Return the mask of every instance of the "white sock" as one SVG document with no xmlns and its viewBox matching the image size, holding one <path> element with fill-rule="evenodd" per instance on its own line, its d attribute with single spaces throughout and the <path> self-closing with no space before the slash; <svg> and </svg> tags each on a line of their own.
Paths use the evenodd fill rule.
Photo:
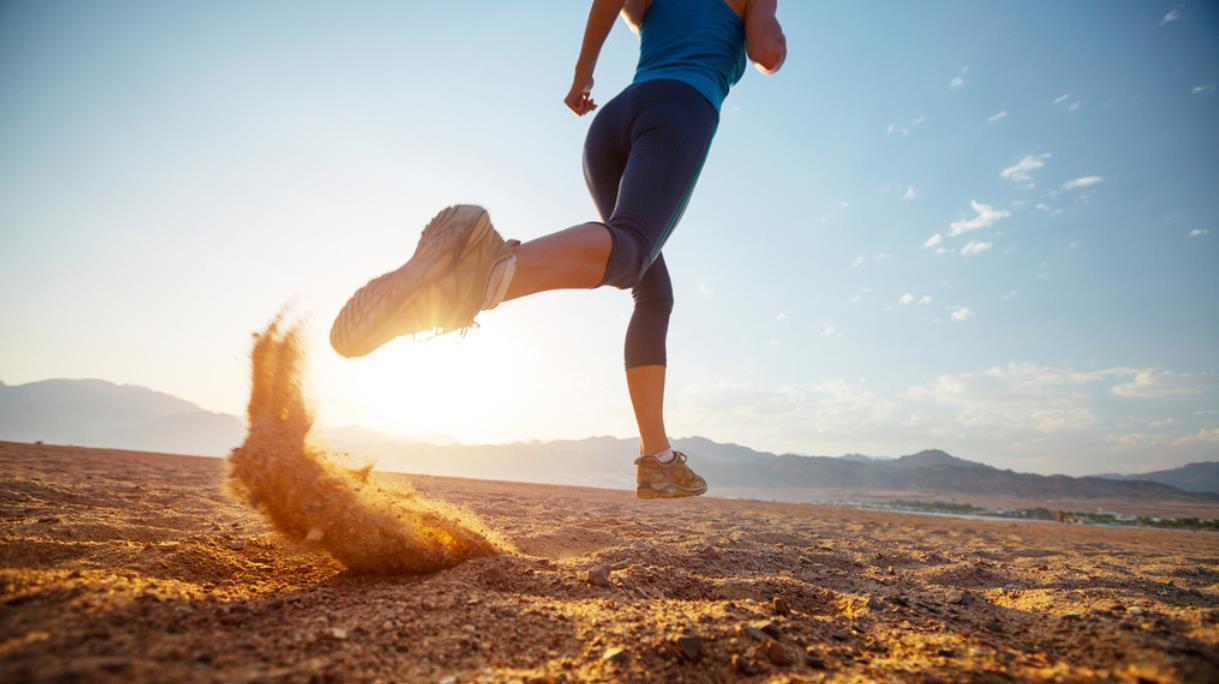
<svg viewBox="0 0 1219 684">
<path fill-rule="evenodd" d="M 502 302 L 515 273 L 517 261 L 517 255 L 513 254 L 494 266 L 489 278 L 487 288 L 481 308 L 483 310 L 490 310 L 495 308 Z"/>
<path fill-rule="evenodd" d="M 675 453 L 671 447 L 664 450 L 650 455 L 662 464 L 667 464 L 671 462 L 675 459 Z"/>
</svg>

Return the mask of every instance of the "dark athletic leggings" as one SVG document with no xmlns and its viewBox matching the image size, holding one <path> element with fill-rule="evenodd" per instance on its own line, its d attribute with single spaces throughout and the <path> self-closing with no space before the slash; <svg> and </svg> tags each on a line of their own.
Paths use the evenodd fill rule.
<svg viewBox="0 0 1219 684">
<path fill-rule="evenodd" d="M 666 339 L 673 298 L 671 281 L 660 251 L 683 214 L 718 124 L 718 112 L 698 91 L 683 82 L 659 78 L 630 86 L 600 108 L 588 132 L 584 148 L 583 165 L 587 185 L 613 241 L 607 268 L 600 284 L 631 289 L 635 305 L 625 339 L 625 364 L 628 369 L 642 365 L 666 365 Z"/>
</svg>

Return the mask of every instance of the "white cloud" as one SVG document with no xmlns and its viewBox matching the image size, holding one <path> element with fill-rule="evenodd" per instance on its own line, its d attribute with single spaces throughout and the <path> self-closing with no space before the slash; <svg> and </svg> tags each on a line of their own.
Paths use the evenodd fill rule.
<svg viewBox="0 0 1219 684">
<path fill-rule="evenodd" d="M 820 336 L 824 338 L 833 338 L 840 337 L 841 334 L 836 324 L 827 322 L 823 322 L 821 325 L 821 331 Z"/>
<path fill-rule="evenodd" d="M 917 304 L 922 305 L 926 305 L 932 303 L 932 297 L 929 295 L 924 295 L 918 300 Z"/>
<path fill-rule="evenodd" d="M 1166 13 L 1162 18 L 1160 22 L 1161 26 L 1180 20 L 1181 16 L 1180 12 L 1176 8 Z"/>
<path fill-rule="evenodd" d="M 1014 289 L 1000 296 L 1003 301 L 1008 301 L 1015 298 L 1019 295 L 1019 289 Z"/>
<path fill-rule="evenodd" d="M 959 72 L 950 80 L 949 87 L 954 90 L 962 88 L 965 84 L 964 76 L 968 71 L 970 67 L 966 66 L 961 68 Z"/>
<path fill-rule="evenodd" d="M 1062 186 L 1062 190 L 1071 190 L 1092 187 L 1101 184 L 1104 179 L 1100 176 L 1085 176 L 1066 181 Z"/>
<path fill-rule="evenodd" d="M 961 248 L 961 255 L 967 257 L 980 254 L 992 248 L 993 244 L 989 242 L 975 241 L 971 241 Z"/>
<path fill-rule="evenodd" d="M 912 303 L 916 301 L 916 298 L 914 294 L 909 292 L 905 292 L 898 300 L 898 304 L 904 305 Z"/>
<path fill-rule="evenodd" d="M 1070 96 L 1069 92 L 1058 97 L 1053 100 L 1053 105 L 1057 105 L 1064 103 Z"/>
<path fill-rule="evenodd" d="M 891 253 L 878 253 L 874 255 L 874 259 L 879 262 L 889 261 L 893 258 Z"/>
<path fill-rule="evenodd" d="M 699 293 L 704 296 L 710 296 L 713 294 L 713 290 L 704 283 L 699 283 L 697 287 Z"/>
<path fill-rule="evenodd" d="M 790 317 L 784 312 L 779 312 L 775 318 L 776 321 L 781 322 L 786 320 Z"/>
<path fill-rule="evenodd" d="M 936 233 L 928 238 L 923 245 L 924 248 L 930 248 L 939 246 L 943 241 L 943 235 L 940 233 Z"/>
<path fill-rule="evenodd" d="M 1082 105 L 1083 101 L 1081 100 L 1077 100 L 1068 107 L 1068 111 L 1074 112 L 1080 109 Z"/>
<path fill-rule="evenodd" d="M 955 321 L 963 322 L 974 316 L 975 312 L 967 307 L 959 306 L 950 308 L 951 314 L 951 318 Z"/>
<path fill-rule="evenodd" d="M 1201 237 L 1206 235 L 1210 233 L 1210 229 L 1192 229 L 1187 235 L 1188 238 L 1192 238 Z"/>
<path fill-rule="evenodd" d="M 856 257 L 851 264 L 851 269 L 855 269 L 861 266 L 864 262 L 864 258 L 862 255 Z"/>
<path fill-rule="evenodd" d="M 895 123 L 890 123 L 886 128 L 886 134 L 890 134 L 899 133 L 904 136 L 908 135 L 912 129 L 922 124 L 926 121 L 926 116 L 920 115 L 906 125 L 899 125 Z"/>
<path fill-rule="evenodd" d="M 1050 211 L 1051 207 L 1047 204 L 1043 202 L 1038 202 L 1035 208 L 1039 210 Z"/>
<path fill-rule="evenodd" d="M 1194 86 L 1191 92 L 1192 95 L 1197 95 L 1214 92 L 1216 87 L 1217 86 L 1213 83 Z"/>
<path fill-rule="evenodd" d="M 997 113 L 987 118 L 987 122 L 993 124 L 998 122 L 1002 120 L 1008 116 L 1008 114 L 1005 110 Z"/>
<path fill-rule="evenodd" d="M 914 186 L 907 186 L 902 198 L 904 200 L 912 200 L 918 197 L 918 193 Z"/>
<path fill-rule="evenodd" d="M 848 301 L 852 304 L 859 304 L 869 297 L 872 289 L 866 287 L 861 289 L 858 293 L 850 297 Z"/>
<path fill-rule="evenodd" d="M 922 124 L 926 121 L 926 116 L 920 115 L 914 119 L 910 124 L 910 128 L 916 127 Z"/>
<path fill-rule="evenodd" d="M 953 237 L 976 230 L 985 228 L 1002 219 L 1010 217 L 1010 212 L 1003 210 L 996 210 L 994 207 L 971 199 L 971 207 L 977 215 L 969 219 L 960 219 L 950 223 L 949 237 Z M 933 246 L 928 243 L 924 246 Z"/>
<path fill-rule="evenodd" d="M 1181 446 L 1193 444 L 1219 444 L 1219 427 L 1200 430 L 1196 433 L 1180 437 L 1172 443 L 1176 446 Z"/>
<path fill-rule="evenodd" d="M 1112 393 L 1118 396 L 1130 398 L 1157 398 L 1201 395 L 1219 386 L 1219 378 L 1209 373 L 1179 373 L 1171 371 L 1151 369 L 1137 370 L 1129 381 L 1115 385 L 1111 388 Z"/>
<path fill-rule="evenodd" d="M 1046 153 L 1039 155 L 1027 155 L 1017 162 L 1001 171 L 1000 176 L 1005 179 L 1019 183 L 1027 183 L 1029 187 L 1033 186 L 1032 172 L 1045 167 L 1047 159 L 1051 158 L 1051 154 Z"/>
</svg>

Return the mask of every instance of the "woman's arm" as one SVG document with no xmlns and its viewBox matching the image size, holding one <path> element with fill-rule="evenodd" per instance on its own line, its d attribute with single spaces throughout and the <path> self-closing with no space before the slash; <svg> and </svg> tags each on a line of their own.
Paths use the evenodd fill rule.
<svg viewBox="0 0 1219 684">
<path fill-rule="evenodd" d="M 572 87 L 563 101 L 573 112 L 581 116 L 598 107 L 589 94 L 593 84 L 593 74 L 600 52 L 607 37 L 625 3 L 625 0 L 593 0 L 586 26 L 581 50 L 576 66 Z"/>
<path fill-rule="evenodd" d="M 746 8 L 745 24 L 746 32 L 746 44 L 748 57 L 755 63 L 756 68 L 764 74 L 774 74 L 783 64 L 787 54 L 786 41 L 781 27 L 775 15 L 778 0 L 750 0 Z"/>
</svg>

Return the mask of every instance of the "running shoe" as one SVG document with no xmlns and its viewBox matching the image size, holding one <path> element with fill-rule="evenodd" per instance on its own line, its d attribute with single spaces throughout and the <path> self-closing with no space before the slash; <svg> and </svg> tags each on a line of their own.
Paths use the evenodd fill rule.
<svg viewBox="0 0 1219 684">
<path fill-rule="evenodd" d="M 475 326 L 474 317 L 481 310 L 491 273 L 497 264 L 512 257 L 519 242 L 504 240 L 493 227 L 486 209 L 473 205 L 455 205 L 442 210 L 427 225 L 412 256 L 403 266 L 370 281 L 350 298 L 336 318 L 330 332 L 331 346 L 343 357 L 358 357 L 367 355 L 397 337 L 429 331 L 439 335 Z"/>
<path fill-rule="evenodd" d="M 706 492 L 707 485 L 704 479 L 692 471 L 686 463 L 687 458 L 684 453 L 675 451 L 675 458 L 667 463 L 662 463 L 653 456 L 642 456 L 634 461 L 637 466 L 637 497 L 641 499 L 672 498 L 699 496 Z"/>
</svg>

